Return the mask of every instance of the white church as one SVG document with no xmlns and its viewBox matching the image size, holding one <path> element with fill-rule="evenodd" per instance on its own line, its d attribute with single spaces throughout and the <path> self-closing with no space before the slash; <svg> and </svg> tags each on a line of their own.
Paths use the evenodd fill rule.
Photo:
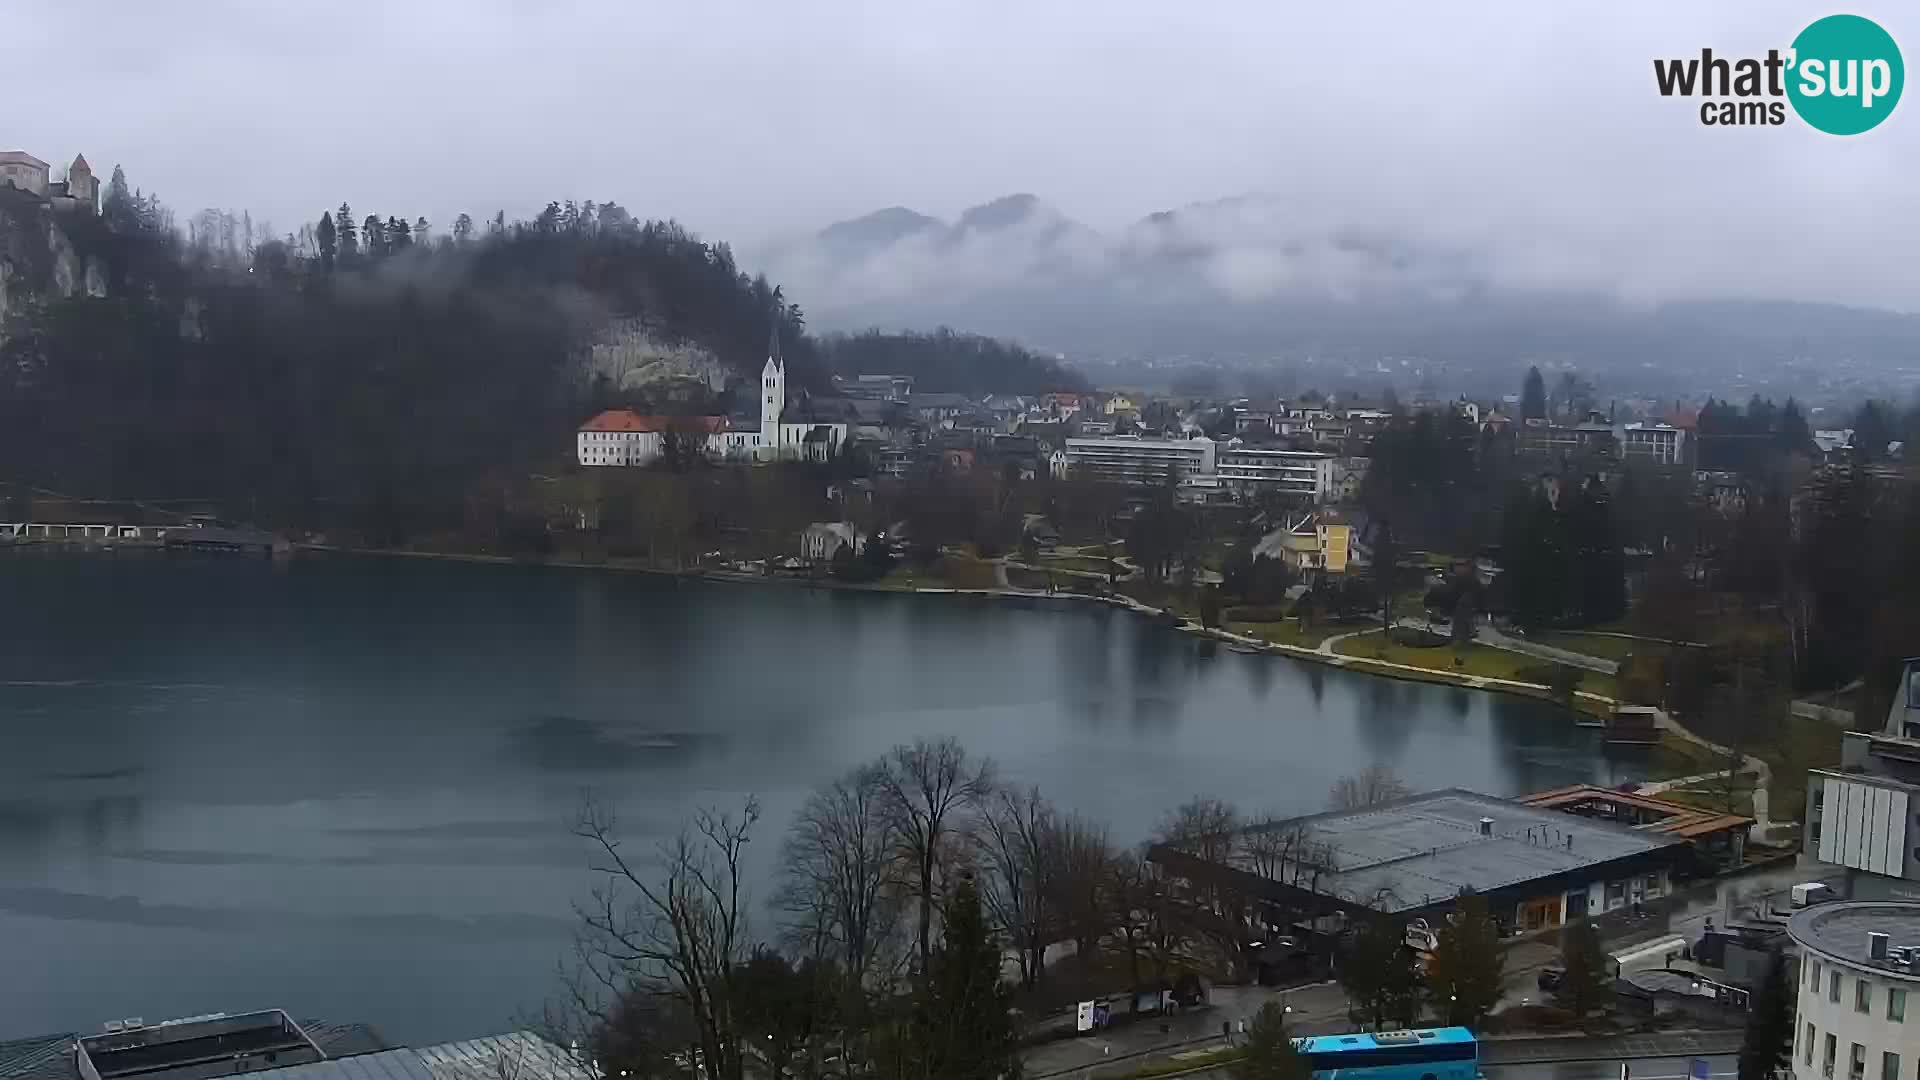
<svg viewBox="0 0 1920 1080">
<path fill-rule="evenodd" d="M 582 466 L 641 466 L 655 461 L 664 453 L 667 436 L 675 432 L 700 440 L 709 458 L 738 461 L 806 460 L 823 462 L 841 453 L 849 434 L 845 421 L 816 421 L 802 416 L 811 410 L 803 403 L 788 403 L 786 369 L 780 352 L 777 327 L 770 342 L 769 355 L 761 373 L 759 423 L 753 426 L 751 418 L 645 416 L 626 408 L 606 410 L 587 421 L 577 432 L 578 461 Z"/>
</svg>

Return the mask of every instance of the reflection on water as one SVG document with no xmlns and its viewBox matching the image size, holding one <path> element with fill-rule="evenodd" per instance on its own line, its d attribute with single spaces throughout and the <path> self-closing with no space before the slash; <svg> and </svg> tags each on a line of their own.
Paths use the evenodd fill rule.
<svg viewBox="0 0 1920 1080">
<path fill-rule="evenodd" d="M 301 1015 L 374 1022 L 396 1039 L 432 1042 L 501 1030 L 552 989 L 551 971 L 567 945 L 570 905 L 589 885 L 584 852 L 567 828 L 589 786 L 617 807 L 632 850 L 648 850 L 698 805 L 731 805 L 756 792 L 768 808 L 761 842 L 750 846 L 762 897 L 785 819 L 810 788 L 906 739 L 947 733 L 1000 762 L 1002 774 L 1104 824 L 1118 844 L 1141 840 L 1164 810 L 1200 792 L 1264 812 L 1313 812 L 1335 776 L 1385 761 L 1417 788 L 1453 785 L 1509 794 L 1581 780 L 1617 783 L 1643 766 L 1607 758 L 1557 710 L 1534 702 L 1362 676 L 1278 657 L 1242 654 L 1103 607 L 678 582 L 612 574 L 396 560 L 302 559 L 285 566 L 241 559 L 0 558 L 0 610 L 35 614 L 0 623 L 0 793 L 0 1015 L 8 1032 L 91 1027 L 106 1015 L 165 1016 L 281 1005 Z"/>
</svg>

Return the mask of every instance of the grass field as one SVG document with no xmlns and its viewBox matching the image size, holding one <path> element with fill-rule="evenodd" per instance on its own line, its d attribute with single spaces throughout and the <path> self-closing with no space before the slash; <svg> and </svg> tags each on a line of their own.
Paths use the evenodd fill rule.
<svg viewBox="0 0 1920 1080">
<path fill-rule="evenodd" d="M 1099 557 L 1082 555 L 1060 555 L 1042 554 L 1036 564 L 1058 569 L 1088 572 L 1104 575 L 1109 572 L 1108 560 Z M 1124 568 L 1114 567 L 1114 573 L 1121 575 L 1125 574 Z"/>
<path fill-rule="evenodd" d="M 1347 628 L 1321 623 L 1311 625 L 1308 629 L 1302 630 L 1299 621 L 1290 619 L 1278 622 L 1228 622 L 1225 628 L 1234 633 L 1263 639 L 1275 643 L 1309 649 L 1315 648 L 1328 637 L 1341 632 Z"/>
<path fill-rule="evenodd" d="M 1333 647 L 1340 654 L 1467 676 L 1512 680 L 1549 686 L 1552 665 L 1533 657 L 1475 643 L 1462 650 L 1447 646 L 1425 648 L 1405 646 L 1384 640 L 1380 632 L 1374 631 L 1343 640 Z M 1620 690 L 1614 677 L 1582 671 L 1577 690 L 1616 699 Z"/>
<path fill-rule="evenodd" d="M 1620 661 L 1631 655 L 1649 655 L 1665 652 L 1668 647 L 1656 643 L 1602 635 L 1573 632 L 1541 632 L 1529 635 L 1528 640 L 1545 645 L 1607 660 Z"/>
</svg>

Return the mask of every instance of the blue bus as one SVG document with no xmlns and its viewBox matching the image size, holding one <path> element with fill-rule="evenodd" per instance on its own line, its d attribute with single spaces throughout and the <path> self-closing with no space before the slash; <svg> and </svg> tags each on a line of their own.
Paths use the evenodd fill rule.
<svg viewBox="0 0 1920 1080">
<path fill-rule="evenodd" d="M 1464 1027 L 1439 1028 L 1307 1037 L 1295 1040 L 1295 1049 L 1307 1058 L 1315 1080 L 1475 1080 L 1478 1075 L 1477 1042 L 1472 1032 Z"/>
</svg>

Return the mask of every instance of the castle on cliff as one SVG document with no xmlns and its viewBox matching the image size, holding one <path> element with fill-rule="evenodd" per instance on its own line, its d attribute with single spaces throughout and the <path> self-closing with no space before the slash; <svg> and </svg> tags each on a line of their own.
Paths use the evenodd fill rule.
<svg viewBox="0 0 1920 1080">
<path fill-rule="evenodd" d="M 0 151 L 0 187 L 10 186 L 46 200 L 57 210 L 69 211 L 83 209 L 96 215 L 99 211 L 99 183 L 83 155 L 78 155 L 68 168 L 65 179 L 51 182 L 49 164 L 23 151 Z"/>
</svg>

